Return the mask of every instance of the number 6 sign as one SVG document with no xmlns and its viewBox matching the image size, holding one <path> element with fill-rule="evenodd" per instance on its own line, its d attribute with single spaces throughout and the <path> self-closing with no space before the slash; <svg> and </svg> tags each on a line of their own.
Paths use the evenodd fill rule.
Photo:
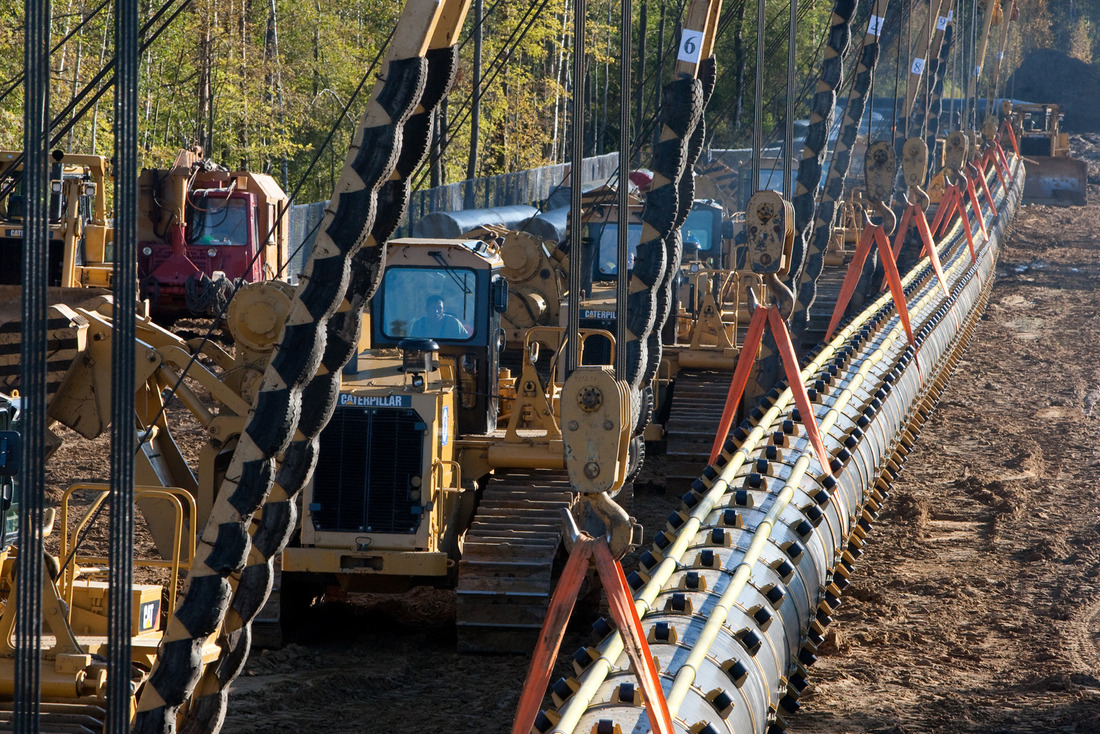
<svg viewBox="0 0 1100 734">
<path fill-rule="evenodd" d="M 703 32 L 695 31 L 685 29 L 682 34 L 677 60 L 688 63 L 697 63 L 700 59 L 701 49 L 703 41 Z"/>
</svg>

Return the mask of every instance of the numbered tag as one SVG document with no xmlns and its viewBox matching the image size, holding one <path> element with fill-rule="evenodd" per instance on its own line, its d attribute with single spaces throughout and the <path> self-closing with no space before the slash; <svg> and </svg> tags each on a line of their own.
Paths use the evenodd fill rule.
<svg viewBox="0 0 1100 734">
<path fill-rule="evenodd" d="M 952 22 L 953 21 L 954 11 L 950 10 L 947 17 L 948 22 Z"/>
<path fill-rule="evenodd" d="M 925 65 L 925 60 L 921 58 L 914 58 L 911 67 L 911 73 L 919 76 L 923 73 Z"/>
<path fill-rule="evenodd" d="M 677 60 L 689 63 L 697 63 L 700 58 L 703 39 L 703 33 L 698 31 L 693 31 L 685 29 L 683 32 Z"/>
<path fill-rule="evenodd" d="M 943 16 L 938 16 L 936 24 L 936 29 L 939 31 L 945 31 L 947 25 L 949 21 L 947 17 Z"/>
<path fill-rule="evenodd" d="M 869 20 L 867 33 L 876 37 L 880 37 L 884 22 L 884 16 L 871 15 Z"/>
<path fill-rule="evenodd" d="M 974 75 L 976 78 L 980 76 L 982 66 L 979 64 L 974 67 Z"/>
</svg>

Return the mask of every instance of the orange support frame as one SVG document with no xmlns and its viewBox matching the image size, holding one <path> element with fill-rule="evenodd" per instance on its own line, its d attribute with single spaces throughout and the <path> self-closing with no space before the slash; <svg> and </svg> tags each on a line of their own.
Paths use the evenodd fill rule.
<svg viewBox="0 0 1100 734">
<path fill-rule="evenodd" d="M 912 329 L 900 275 L 892 255 L 889 241 L 881 224 L 868 224 L 864 227 L 864 232 L 847 272 L 825 337 L 826 341 L 831 338 L 851 298 L 872 244 L 876 246 L 880 254 L 889 288 L 909 343 L 913 347 L 916 358 L 917 347 Z M 919 359 L 915 359 L 919 372 Z"/>
<path fill-rule="evenodd" d="M 802 381 L 798 359 L 795 353 L 789 332 L 777 306 L 773 305 L 766 308 L 759 306 L 754 310 L 748 332 L 743 343 L 727 397 L 720 426 L 713 445 L 709 463 L 714 465 L 728 434 L 733 416 L 742 397 L 750 369 L 762 339 L 766 320 L 775 338 L 785 373 L 810 442 L 817 454 L 820 465 L 826 474 L 831 473 L 828 456 L 806 388 Z"/>
<path fill-rule="evenodd" d="M 590 563 L 594 560 L 598 573 L 608 597 L 610 612 L 624 640 L 624 648 L 638 677 L 653 734 L 675 734 L 667 702 L 621 565 L 612 555 L 606 539 L 581 534 L 575 543 L 553 594 L 531 662 L 511 732 L 515 734 L 531 734 L 542 698 L 552 675 L 555 660 L 580 589 Z"/>
</svg>

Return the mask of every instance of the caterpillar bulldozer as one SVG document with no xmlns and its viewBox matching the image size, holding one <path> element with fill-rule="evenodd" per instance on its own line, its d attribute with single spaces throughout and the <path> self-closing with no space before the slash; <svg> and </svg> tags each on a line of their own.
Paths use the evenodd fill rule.
<svg viewBox="0 0 1100 734">
<path fill-rule="evenodd" d="M 300 535 L 282 551 L 281 624 L 292 635 L 305 609 L 325 591 L 397 591 L 416 585 L 455 586 L 460 648 L 471 651 L 520 652 L 531 648 L 548 604 L 560 548 L 560 512 L 576 498 L 565 472 L 562 433 L 562 382 L 535 369 L 547 343 L 558 346 L 548 361 L 558 363 L 565 343 L 561 327 L 536 327 L 525 331 L 524 361 L 518 376 L 499 366 L 507 335 L 500 322 L 510 300 L 501 249 L 491 240 L 392 239 L 379 289 L 370 305 L 367 347 L 345 368 L 333 417 L 320 435 L 317 470 L 303 491 Z M 625 423 L 616 419 L 604 443 L 621 488 L 627 457 L 618 455 Z M 581 341 L 613 339 L 608 332 L 581 330 Z"/>
<path fill-rule="evenodd" d="M 141 298 L 149 299 L 153 315 L 164 323 L 189 313 L 221 315 L 234 281 L 255 282 L 265 279 L 289 279 L 288 221 L 282 215 L 290 200 L 271 176 L 247 171 L 230 171 L 202 157 L 201 151 L 181 150 L 169 169 L 144 169 L 139 176 L 139 270 Z"/>
<path fill-rule="evenodd" d="M 568 273 L 572 263 L 577 262 L 582 271 L 582 327 L 614 331 L 614 284 L 617 273 L 616 252 L 619 222 L 617 195 L 614 187 L 600 187 L 586 192 L 583 197 L 582 232 L 575 252 L 567 229 L 541 235 L 534 233 L 530 218 L 515 227 L 480 224 L 465 232 L 463 236 L 492 240 L 499 246 L 504 263 L 503 275 L 509 284 L 509 301 L 501 322 L 506 333 L 505 365 L 516 366 L 509 358 L 520 356 L 527 328 L 561 325 L 567 302 Z M 732 226 L 721 206 L 710 199 L 696 199 L 680 229 L 685 263 L 697 263 L 696 267 L 725 267 L 732 259 Z M 629 258 L 633 261 L 642 230 L 640 215 L 643 205 L 642 195 L 632 193 L 628 224 Z M 471 224 L 493 216 L 500 209 L 462 210 L 454 219 Z M 594 342 L 589 351 L 590 358 L 596 359 L 596 347 Z M 606 359 L 609 345 L 603 344 L 601 359 Z"/>
<path fill-rule="evenodd" d="M 1059 206 L 1084 206 L 1086 202 L 1088 177 L 1088 167 L 1085 161 L 1071 157 L 1068 134 L 1061 131 L 1063 116 L 1057 104 L 1024 104 L 1005 101 L 1002 105 L 1002 115 L 1011 118 L 1026 169 L 1026 179 L 1023 202 Z"/>
<path fill-rule="evenodd" d="M 54 151 L 52 155 L 48 255 L 49 285 L 53 299 L 80 298 L 101 294 L 111 287 L 113 232 L 107 207 L 106 182 L 109 176 L 108 160 L 102 156 L 83 155 Z M 7 192 L 0 196 L 0 299 L 5 303 L 18 302 L 21 291 L 25 203 L 20 182 L 22 174 L 22 153 L 15 151 L 0 151 L 0 192 Z M 67 289 L 94 287 L 101 290 L 73 293 Z"/>
<path fill-rule="evenodd" d="M 675 438 L 670 447 L 673 476 L 689 481 L 710 450 L 707 426 L 720 418 L 721 405 L 705 426 L 694 425 L 715 408 L 713 397 L 717 382 L 727 380 L 739 352 L 739 340 L 748 322 L 749 290 L 764 298 L 768 288 L 763 279 L 746 269 L 746 245 L 735 240 L 735 218 L 743 226 L 744 212 L 732 218 L 723 206 L 710 199 L 694 199 L 679 232 L 684 252 L 675 279 L 672 310 L 660 336 L 662 344 L 662 362 L 644 398 L 653 408 L 653 419 L 631 445 L 632 455 L 644 455 L 643 441 L 663 443 L 669 419 L 673 422 Z M 614 332 L 616 319 L 615 280 L 617 276 L 616 248 L 620 218 L 615 188 L 603 187 L 586 192 L 583 198 L 582 231 L 578 247 L 563 248 L 525 232 L 484 226 L 472 233 L 495 239 L 499 244 L 509 287 L 508 306 L 502 318 L 506 334 L 505 365 L 519 368 L 526 336 L 534 326 L 565 325 L 568 300 L 568 270 L 576 262 L 583 273 L 579 324 L 591 334 L 585 354 L 590 364 L 609 364 L 612 343 L 600 334 Z M 632 265 L 642 235 L 644 194 L 632 192 L 628 222 L 628 268 Z M 556 353 L 558 330 L 535 331 L 549 355 Z M 833 261 L 844 261 L 844 247 L 838 241 Z M 671 413 L 676 388 L 680 396 L 676 413 Z M 548 361 L 539 364 L 540 373 L 547 375 Z M 705 189 L 708 194 L 721 192 L 714 187 Z"/>
</svg>

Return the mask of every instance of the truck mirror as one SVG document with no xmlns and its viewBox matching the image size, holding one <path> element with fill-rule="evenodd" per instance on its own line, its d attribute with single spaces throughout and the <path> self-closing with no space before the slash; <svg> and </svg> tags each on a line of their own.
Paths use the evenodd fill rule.
<svg viewBox="0 0 1100 734">
<path fill-rule="evenodd" d="M 0 476 L 11 477 L 18 476 L 20 469 L 21 447 L 21 437 L 18 431 L 0 431 Z"/>
<path fill-rule="evenodd" d="M 508 281 L 502 278 L 493 281 L 491 288 L 491 302 L 493 310 L 497 313 L 503 313 L 507 310 L 508 300 Z"/>
</svg>

